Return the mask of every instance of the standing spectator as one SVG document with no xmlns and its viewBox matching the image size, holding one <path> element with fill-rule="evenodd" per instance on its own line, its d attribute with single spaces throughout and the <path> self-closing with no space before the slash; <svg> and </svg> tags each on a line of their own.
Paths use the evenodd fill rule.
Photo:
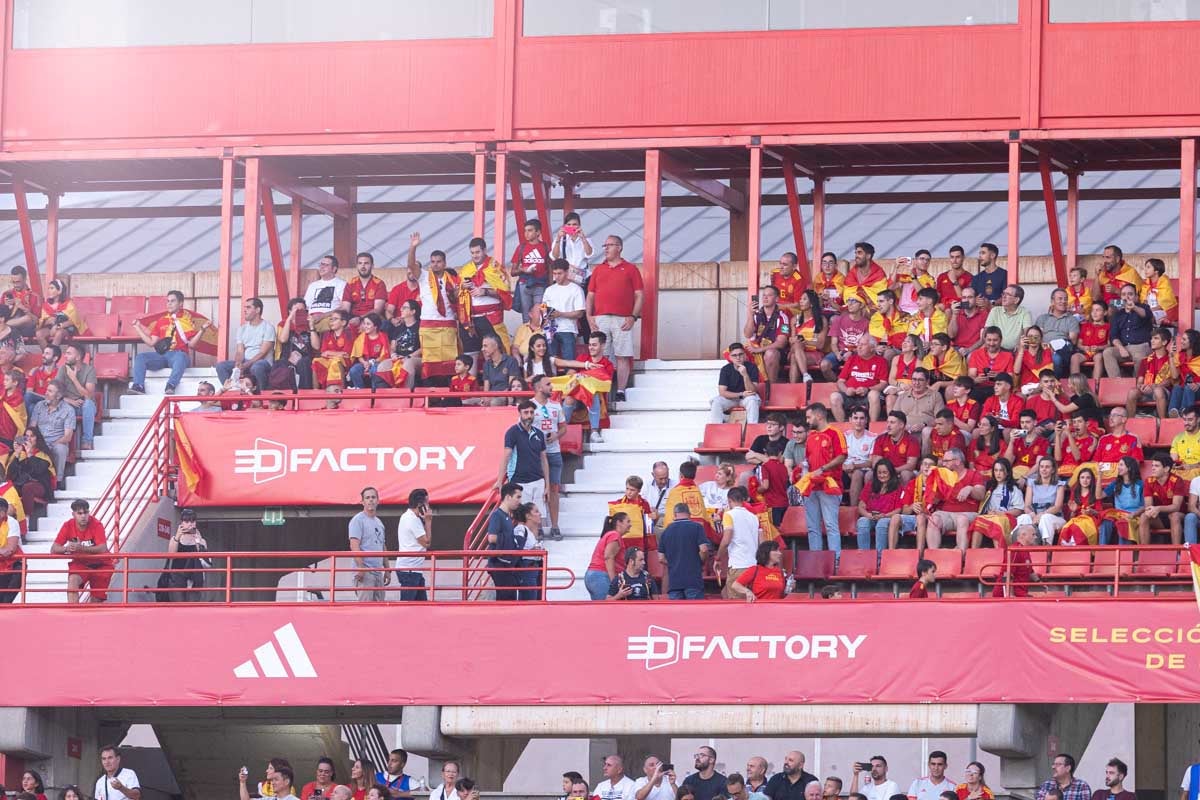
<svg viewBox="0 0 1200 800">
<path fill-rule="evenodd" d="M 928 757 L 928 775 L 914 780 L 908 791 L 908 800 L 936 800 L 942 791 L 955 791 L 955 784 L 945 776 L 948 761 L 945 751 L 936 750 L 931 752 Z M 927 585 L 933 584 L 931 579 Z"/>
<path fill-rule="evenodd" d="M 518 360 L 501 349 L 501 340 L 497 335 L 489 333 L 481 338 L 481 359 L 479 372 L 483 391 L 500 392 L 507 391 L 513 377 L 523 377 L 523 371 Z M 492 405 L 505 405 L 508 401 L 504 398 L 494 398 L 487 402 Z"/>
<path fill-rule="evenodd" d="M 448 760 L 442 763 L 441 774 L 444 782 L 437 788 L 432 790 L 429 796 L 429 800 L 456 800 L 456 784 L 459 778 L 460 768 L 458 762 L 453 760 Z"/>
<path fill-rule="evenodd" d="M 780 525 L 788 507 L 788 490 L 792 483 L 789 479 L 789 472 L 782 460 L 786 443 L 782 441 L 775 441 L 767 444 L 767 460 L 759 467 L 760 479 L 760 488 L 765 504 L 770 509 L 772 522 L 776 527 Z"/>
<path fill-rule="evenodd" d="M 1092 800 L 1135 800 L 1136 795 L 1124 787 L 1123 783 L 1127 775 L 1128 768 L 1124 762 L 1117 758 L 1112 758 L 1107 762 L 1105 770 L 1105 789 L 1096 790 L 1092 795 Z"/>
<path fill-rule="evenodd" d="M 559 509 L 559 499 L 562 482 L 563 458 L 561 450 L 561 433 L 567 424 L 562 406 L 552 399 L 551 391 L 552 387 L 549 378 L 543 374 L 532 379 L 535 424 L 537 428 L 542 432 L 546 442 L 546 457 L 548 468 L 547 502 L 550 526 L 549 536 L 551 540 L 560 541 L 563 537 L 558 527 Z"/>
<path fill-rule="evenodd" d="M 935 283 L 941 305 L 948 311 L 957 303 L 966 301 L 966 290 L 971 287 L 972 275 L 964 268 L 965 251 L 962 246 L 957 244 L 950 247 L 948 253 L 949 269 L 937 276 Z"/>
<path fill-rule="evenodd" d="M 871 242 L 855 242 L 853 264 L 847 272 L 844 282 L 843 297 L 847 299 L 856 295 L 861 298 L 869 311 L 873 311 L 879 306 L 878 299 L 882 292 L 887 291 L 888 279 L 885 270 L 874 261 L 875 249 Z"/>
<path fill-rule="evenodd" d="M 121 755 L 116 745 L 106 745 L 100 751 L 100 758 L 104 773 L 96 780 L 94 797 L 109 800 L 141 800 L 140 782 L 137 775 L 133 770 L 121 767 Z M 282 800 L 283 794 L 278 795 Z"/>
<path fill-rule="evenodd" d="M 1089 304 L 1086 321 L 1081 322 L 1076 351 L 1072 356 L 1070 369 L 1072 374 L 1080 372 L 1088 359 L 1093 362 L 1092 377 L 1098 382 L 1103 373 L 1103 351 L 1108 347 L 1111 337 L 1111 325 L 1108 319 L 1108 306 L 1102 299 Z"/>
<path fill-rule="evenodd" d="M 991 309 L 987 317 L 985 330 L 992 327 L 998 328 L 1001 333 L 1001 347 L 1006 350 L 1015 351 L 1026 331 L 1033 323 L 1030 312 L 1021 306 L 1025 293 L 1023 287 L 1014 284 L 1004 289 L 999 298 L 999 305 Z"/>
<path fill-rule="evenodd" d="M 223 384 L 230 380 L 235 369 L 244 375 L 251 375 L 259 387 L 265 389 L 268 385 L 268 377 L 273 366 L 276 334 L 274 327 L 263 319 L 263 302 L 255 296 L 244 303 L 243 312 L 244 321 L 237 332 L 237 345 L 233 360 L 217 362 L 216 369 L 219 380 Z"/>
<path fill-rule="evenodd" d="M 784 768 L 767 781 L 767 788 L 762 791 L 772 800 L 798 800 L 804 798 L 804 789 L 808 784 L 817 782 L 817 776 L 804 771 L 804 753 L 797 750 L 787 751 L 784 757 Z"/>
<path fill-rule="evenodd" d="M 403 748 L 389 751 L 386 768 L 375 773 L 375 780 L 377 785 L 382 785 L 387 791 L 389 798 L 412 798 L 413 778 L 403 772 L 408 759 L 408 754 Z"/>
<path fill-rule="evenodd" d="M 722 366 L 718 379 L 718 395 L 711 400 L 709 423 L 722 423 L 727 412 L 736 406 L 745 407 L 747 424 L 758 424 L 762 398 L 757 393 L 757 384 L 760 378 L 757 367 L 752 361 L 748 361 L 746 350 L 739 341 L 728 346 L 729 361 Z"/>
<path fill-rule="evenodd" d="M 859 791 L 859 776 L 864 770 L 868 773 L 863 782 L 861 794 L 869 800 L 887 800 L 899 792 L 898 784 L 888 778 L 888 763 L 882 755 L 872 756 L 869 763 L 856 762 L 853 766 L 853 773 L 850 788 L 851 796 Z"/>
<path fill-rule="evenodd" d="M 977 301 L 977 294 L 972 287 L 963 288 L 961 300 L 954 304 L 950 312 L 947 334 L 951 337 L 952 344 L 961 355 L 965 358 L 982 345 L 982 334 L 989 312 L 981 309 Z"/>
<path fill-rule="evenodd" d="M 64 403 L 82 415 L 82 432 L 80 450 L 91 450 L 94 446 L 94 433 L 97 410 L 95 395 L 97 380 L 94 367 L 84 362 L 85 353 L 82 346 L 71 342 L 65 346 L 65 359 L 51 382 L 58 387 Z"/>
<path fill-rule="evenodd" d="M 625 568 L 611 581 L 606 600 L 651 600 L 658 592 L 655 582 L 645 570 L 646 562 L 643 550 L 635 545 L 625 549 Z"/>
<path fill-rule="evenodd" d="M 641 316 L 643 300 L 643 280 L 638 268 L 622 258 L 623 241 L 620 236 L 609 235 L 604 244 L 605 260 L 593 269 L 587 295 L 588 319 L 593 331 L 601 331 L 606 334 L 608 343 L 606 354 L 615 357 L 618 381 L 617 401 L 623 401 L 633 366 L 634 346 L 632 329 Z"/>
<path fill-rule="evenodd" d="M 101 555 L 109 552 L 106 533 L 100 521 L 89 514 L 90 508 L 87 500 L 77 499 L 71 503 L 72 518 L 63 523 L 51 548 L 52 554 L 72 556 L 68 566 L 68 603 L 78 603 L 80 591 L 86 586 L 90 589 L 92 603 L 104 602 L 107 598 L 107 591 L 113 571 L 111 558 Z"/>
<path fill-rule="evenodd" d="M 501 352 L 508 353 L 511 346 L 508 332 L 503 319 L 504 311 L 512 306 L 512 295 L 508 277 L 500 263 L 488 255 L 486 241 L 479 236 L 469 241 L 470 261 L 459 269 L 458 276 L 461 282 L 458 289 L 459 318 L 471 320 L 469 326 L 462 331 L 463 352 L 472 353 L 479 352 L 481 338 L 493 334 L 499 341 Z"/>
<path fill-rule="evenodd" d="M 868 412 L 868 421 L 875 421 L 879 417 L 882 396 L 888 381 L 888 363 L 882 356 L 876 354 L 876 338 L 865 333 L 858 341 L 855 353 L 848 357 L 838 376 L 837 383 L 838 390 L 830 399 L 833 414 L 837 422 L 844 422 L 848 412 L 865 404 Z"/>
<path fill-rule="evenodd" d="M 339 266 L 338 259 L 332 255 L 325 255 L 317 262 L 318 278 L 310 283 L 306 288 L 304 299 L 310 318 L 310 325 L 315 332 L 322 333 L 328 329 L 328 314 L 339 309 L 346 312 L 348 317 L 351 303 L 345 299 L 346 281 L 336 275 Z"/>
<path fill-rule="evenodd" d="M 424 553 L 431 545 L 433 511 L 430 504 L 428 491 L 422 488 L 410 490 L 407 509 L 401 516 L 397 529 L 398 539 L 397 550 L 402 553 Z M 402 587 L 400 594 L 400 601 L 424 601 L 428 599 L 425 588 L 426 584 L 422 569 L 425 565 L 425 557 L 420 555 L 397 556 L 395 563 L 397 584 Z"/>
<path fill-rule="evenodd" d="M 650 755 L 645 759 L 643 769 L 645 775 L 635 782 L 635 789 L 634 800 L 674 800 L 678 787 L 675 773 L 673 769 L 663 769 L 669 765 L 654 755 Z"/>
<path fill-rule="evenodd" d="M 516 291 L 523 321 L 529 323 L 531 309 L 542 305 L 544 293 L 548 285 L 550 253 L 547 245 L 542 239 L 542 225 L 538 219 L 530 219 L 525 222 L 523 229 L 524 241 L 519 244 L 513 254 L 511 261 L 510 276 L 517 278 Z"/>
<path fill-rule="evenodd" d="M 185 508 L 180 511 L 180 522 L 168 545 L 168 553 L 191 553 L 196 554 L 188 558 L 170 559 L 167 563 L 169 574 L 168 586 L 173 591 L 168 594 L 169 601 L 195 602 L 203 599 L 203 592 L 206 582 L 206 574 L 203 570 L 211 563 L 202 555 L 207 549 L 207 543 L 197 525 L 197 515 L 195 509 Z"/>
<path fill-rule="evenodd" d="M 726 791 L 727 785 L 726 776 L 715 770 L 717 754 L 714 748 L 707 746 L 700 746 L 694 756 L 694 767 L 697 771 L 685 777 L 683 785 L 692 789 L 695 800 L 711 800 Z"/>
<path fill-rule="evenodd" d="M 513 511 L 514 529 L 514 539 L 521 549 L 529 551 L 541 550 L 541 539 L 539 532 L 542 528 L 542 517 L 537 505 L 531 502 L 524 502 Z M 518 600 L 542 600 L 542 576 L 543 558 L 539 555 L 522 558 L 522 565 L 527 568 L 519 573 L 521 587 L 518 592 Z"/>
<path fill-rule="evenodd" d="M 994 800 L 994 793 L 987 784 L 985 778 L 985 768 L 980 762 L 972 761 L 967 766 L 964 776 L 964 782 L 957 785 L 955 789 L 956 800 Z"/>
<path fill-rule="evenodd" d="M 51 383 L 46 390 L 46 398 L 35 407 L 29 422 L 29 426 L 38 430 L 45 440 L 53 458 L 57 475 L 64 476 L 66 464 L 75 430 L 76 422 L 74 408 L 62 401 L 61 390 L 57 384 Z"/>
<path fill-rule="evenodd" d="M 802 479 L 798 487 L 805 498 L 805 511 L 808 534 L 809 549 L 816 552 L 822 549 L 821 529 L 823 525 L 828 546 L 835 554 L 835 560 L 840 557 L 841 539 L 838 516 L 842 492 L 841 467 L 846 457 L 846 443 L 841 431 L 830 426 L 828 410 L 820 402 L 808 406 L 806 414 L 810 427 L 806 448 L 809 471 Z"/>
<path fill-rule="evenodd" d="M 566 259 L 559 258 L 551 263 L 551 285 L 546 288 L 542 300 L 546 307 L 547 324 L 552 333 L 550 345 L 550 356 L 558 358 L 575 359 L 577 355 L 577 344 L 580 322 L 586 314 L 586 298 L 581 287 L 571 279 L 571 269 Z"/>
<path fill-rule="evenodd" d="M 592 556 L 584 576 L 584 584 L 592 600 L 606 600 L 608 589 L 617 576 L 625 567 L 625 552 L 622 548 L 625 537 L 633 525 L 628 512 L 621 511 L 612 514 L 605 519 L 601 536 L 595 545 Z"/>
<path fill-rule="evenodd" d="M 765 788 L 767 784 L 767 775 L 768 763 L 766 759 L 761 756 L 753 756 L 748 760 L 745 777 L 747 789 L 753 793 L 763 793 L 765 797 Z"/>
<path fill-rule="evenodd" d="M 310 343 L 314 355 L 311 362 L 313 388 L 325 389 L 331 386 L 344 386 L 347 372 L 351 364 L 354 339 L 348 324 L 349 317 L 348 312 L 340 309 L 334 309 L 323 320 L 324 333 L 311 326 Z"/>
<path fill-rule="evenodd" d="M 792 333 L 792 315 L 778 304 L 779 290 L 773 286 L 767 286 L 760 290 L 761 302 L 755 298 L 751 298 L 751 309 L 742 331 L 747 343 L 747 350 L 753 357 L 753 361 L 762 368 L 765 378 L 770 381 L 778 380 L 781 366 L 785 360 L 789 339 Z"/>
<path fill-rule="evenodd" d="M 723 596 L 727 599 L 732 599 L 737 595 L 729 588 L 742 572 L 754 565 L 756 548 L 759 541 L 760 522 L 757 516 L 744 507 L 749 499 L 747 491 L 744 487 L 736 486 L 729 490 L 728 496 L 729 508 L 723 515 L 722 525 L 723 533 L 717 554 L 718 562 L 728 561 L 728 571 Z"/>
<path fill-rule="evenodd" d="M 1169 279 L 1165 276 L 1166 266 L 1160 258 L 1150 258 L 1145 261 L 1142 273 L 1145 282 L 1139 290 L 1139 301 L 1148 305 L 1151 309 L 1156 325 L 1173 325 L 1177 319 L 1178 302 Z"/>
<path fill-rule="evenodd" d="M 703 526 L 691 519 L 690 510 L 686 503 L 677 503 L 673 510 L 674 519 L 658 538 L 658 550 L 659 558 L 666 568 L 664 590 L 670 600 L 704 600 L 704 593 L 702 571 L 704 561 L 707 557 L 711 546 Z"/>
<path fill-rule="evenodd" d="M 358 601 L 381 602 L 385 600 L 385 587 L 388 582 L 387 572 L 388 560 L 381 555 L 365 555 L 371 553 L 379 554 L 386 551 L 384 524 L 377 514 L 379 502 L 378 489 L 366 486 L 361 492 L 362 511 L 356 514 L 349 522 L 349 545 L 355 564 L 354 581 Z"/>
<path fill-rule="evenodd" d="M 754 566 L 743 571 L 735 580 L 731 579 L 728 584 L 731 599 L 742 597 L 748 602 L 765 599 L 782 599 L 786 593 L 786 580 L 782 567 L 782 552 L 776 540 L 759 542 L 756 550 Z"/>
<path fill-rule="evenodd" d="M 551 255 L 552 259 L 564 259 L 570 266 L 570 280 L 582 289 L 586 287 L 589 274 L 589 261 L 594 254 L 594 248 L 582 228 L 580 215 L 574 212 L 568 212 L 563 219 L 563 225 L 556 234 L 552 244 Z"/>
<path fill-rule="evenodd" d="M 58 364 L 62 356 L 61 348 L 56 345 L 47 345 L 42 348 L 42 363 L 28 372 L 24 394 L 26 408 L 31 411 L 35 407 L 36 403 L 44 399 L 46 387 L 56 378 L 59 369 Z"/>
<path fill-rule="evenodd" d="M 351 314 L 351 324 L 356 326 L 360 319 L 371 313 L 378 315 L 381 319 L 385 318 L 387 302 L 389 294 L 385 281 L 373 275 L 374 264 L 373 255 L 369 252 L 359 252 L 355 259 L 356 274 L 345 286 L 342 297 L 343 307 Z"/>
<path fill-rule="evenodd" d="M 24 339 L 34 336 L 42 301 L 32 290 L 28 284 L 26 268 L 22 266 L 14 266 L 11 270 L 12 288 L 3 294 L 3 302 L 8 308 L 10 312 L 7 322 L 8 326 L 19 336 Z"/>
<path fill-rule="evenodd" d="M 487 530 L 488 549 L 495 551 L 516 551 L 521 549 L 516 541 L 512 514 L 522 502 L 522 489 L 521 484 L 509 481 L 500 487 L 501 500 L 499 506 L 492 511 L 488 519 Z M 516 555 L 490 556 L 488 562 L 488 569 L 496 590 L 496 600 L 516 600 L 522 580 L 522 574 L 518 569 L 522 564 L 522 558 Z"/>
<path fill-rule="evenodd" d="M 1137 290 L 1132 284 L 1124 284 L 1120 290 L 1120 300 L 1112 305 L 1110 312 L 1110 346 L 1104 350 L 1102 356 L 1105 374 L 1110 377 L 1120 377 L 1120 362 L 1126 359 L 1132 360 L 1135 376 L 1142 362 L 1150 353 L 1150 340 L 1154 325 L 1153 315 L 1148 305 L 1137 302 Z"/>
<path fill-rule="evenodd" d="M 846 310 L 832 318 L 829 331 L 830 351 L 821 361 L 820 368 L 825 380 L 832 382 L 836 379 L 844 364 L 857 350 L 859 340 L 868 333 L 869 321 L 862 299 L 857 294 L 846 298 Z"/>
<path fill-rule="evenodd" d="M 289 366 L 294 374 L 291 386 L 280 385 L 280 389 L 297 387 L 302 390 L 312 389 L 312 360 L 315 350 L 312 344 L 308 313 L 303 298 L 295 298 L 288 302 L 288 313 L 284 320 L 276 327 L 276 339 L 280 364 Z"/>
<path fill-rule="evenodd" d="M 190 361 L 190 353 L 200 342 L 206 331 L 212 326 L 210 322 L 198 317 L 183 307 L 184 297 L 181 291 L 171 290 L 167 295 L 166 311 L 148 329 L 139 319 L 133 322 L 134 330 L 151 351 L 138 353 L 134 359 L 131 392 L 137 394 L 145 394 L 145 377 L 148 370 L 170 369 L 170 374 L 164 391 L 167 395 L 174 394 Z"/>
<path fill-rule="evenodd" d="M 605 757 L 603 764 L 603 772 L 605 779 L 596 785 L 592 795 L 600 800 L 633 800 L 635 789 L 634 781 L 624 773 L 623 760 L 621 756 L 615 754 Z"/>
<path fill-rule="evenodd" d="M 656 461 L 652 466 L 651 478 L 643 486 L 640 491 L 641 497 L 646 501 L 650 508 L 649 512 L 654 524 L 653 530 L 657 535 L 665 527 L 666 507 L 665 503 L 670 491 L 677 483 L 670 478 L 669 464 L 662 461 Z"/>
<path fill-rule="evenodd" d="M 526 399 L 518 404 L 519 422 L 507 430 L 504 437 L 504 454 L 499 467 L 499 476 L 495 485 L 497 490 L 510 480 L 520 485 L 527 501 L 536 504 L 541 511 L 545 509 L 546 479 L 549 474 L 549 466 L 546 451 L 546 438 L 540 429 L 534 425 L 534 418 L 537 407 L 533 401 Z"/>
<path fill-rule="evenodd" d="M 303 786 L 300 793 L 300 800 L 309 800 L 315 795 L 319 797 L 327 797 L 331 796 L 333 788 L 337 786 L 336 781 L 336 771 L 332 759 L 323 756 L 317 760 L 315 775 L 315 780 L 308 783 Z"/>
<path fill-rule="evenodd" d="M 1048 311 L 1038 316 L 1034 324 L 1042 331 L 1043 341 L 1053 349 L 1053 362 L 1056 375 L 1060 378 L 1065 378 L 1069 375 L 1075 344 L 1078 340 L 1080 331 L 1080 322 L 1068 309 L 1068 296 L 1065 289 L 1057 288 L 1052 291 L 1050 307 Z"/>
<path fill-rule="evenodd" d="M 1036 800 L 1046 800 L 1046 793 L 1055 790 L 1060 791 L 1064 800 L 1091 800 L 1092 790 L 1086 782 L 1074 777 L 1076 763 L 1074 757 L 1068 754 L 1060 753 L 1054 757 L 1051 767 L 1052 777 L 1039 786 L 1036 792 Z"/>
<path fill-rule="evenodd" d="M 34 770 L 27 770 L 22 773 L 21 782 L 22 792 L 26 794 L 31 795 L 37 800 L 47 800 L 45 793 L 45 787 L 41 774 Z"/>
<path fill-rule="evenodd" d="M 998 266 L 999 249 L 994 243 L 986 242 L 980 246 L 977 272 L 972 279 L 972 286 L 977 296 L 977 303 L 982 309 L 986 309 L 1000 302 L 1002 292 L 1007 284 L 1007 270 Z"/>
<path fill-rule="evenodd" d="M 408 277 L 404 298 L 392 290 L 395 297 L 389 296 L 391 306 L 399 307 L 405 299 L 415 299 L 420 305 L 420 339 L 423 375 L 446 375 L 453 373 L 455 360 L 459 353 L 458 292 L 460 287 L 458 277 L 447 269 L 446 255 L 441 249 L 430 252 L 428 269 L 423 271 L 416 257 L 416 251 L 421 241 L 420 233 L 414 231 L 411 235 L 407 259 Z"/>
</svg>

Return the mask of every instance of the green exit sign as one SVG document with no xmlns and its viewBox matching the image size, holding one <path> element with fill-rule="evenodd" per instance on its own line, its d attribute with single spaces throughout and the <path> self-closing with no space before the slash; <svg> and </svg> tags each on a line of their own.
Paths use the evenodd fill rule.
<svg viewBox="0 0 1200 800">
<path fill-rule="evenodd" d="M 269 507 L 263 510 L 262 523 L 265 526 L 282 526 L 284 523 L 283 507 Z"/>
</svg>

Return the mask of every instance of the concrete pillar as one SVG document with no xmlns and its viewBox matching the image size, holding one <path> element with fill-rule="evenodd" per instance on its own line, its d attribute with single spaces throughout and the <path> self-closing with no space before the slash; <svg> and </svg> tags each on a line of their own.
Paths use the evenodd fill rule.
<svg viewBox="0 0 1200 800">
<path fill-rule="evenodd" d="M 439 782 L 442 764 L 451 758 L 460 762 L 460 777 L 470 777 L 485 791 L 502 791 L 506 779 L 528 744 L 529 737 L 510 736 L 450 738 L 442 735 L 440 722 L 441 710 L 440 706 L 409 706 L 404 709 L 402 725 L 402 745 L 407 751 L 426 757 L 429 761 L 430 782 L 435 785 Z"/>
<path fill-rule="evenodd" d="M 1136 794 L 1140 800 L 1167 800 L 1171 795 L 1171 777 L 1167 770 L 1167 705 L 1146 703 L 1134 705 L 1134 759 L 1130 766 L 1136 775 Z M 1174 786 L 1178 786 L 1178 775 Z"/>
<path fill-rule="evenodd" d="M 334 254 L 339 260 L 340 274 L 353 276 L 354 258 L 358 248 L 358 236 L 357 215 L 356 211 L 352 211 L 347 217 L 343 218 L 334 217 Z M 338 197 L 347 201 L 353 205 L 357 202 L 357 186 L 350 184 L 336 184 L 334 188 L 334 194 Z"/>
<path fill-rule="evenodd" d="M 729 261 L 746 261 L 749 257 L 749 214 L 730 211 L 729 216 L 730 223 L 729 230 Z M 735 178 L 730 181 L 731 188 L 742 193 L 744 197 L 749 197 L 749 178 Z"/>
<path fill-rule="evenodd" d="M 1013 704 L 980 704 L 978 714 L 978 747 L 1001 758 L 1001 773 L 999 782 L 1014 796 L 1032 798 L 1038 786 L 1049 777 L 1049 766 L 1053 756 L 1060 751 L 1071 754 L 1078 760 L 1082 756 L 1106 708 L 1105 704 L 1020 705 Z"/>
<path fill-rule="evenodd" d="M 1178 799 L 1179 787 L 1185 770 L 1193 763 L 1200 761 L 1200 749 L 1196 740 L 1200 737 L 1200 705 L 1192 704 L 1172 704 L 1165 716 L 1166 733 L 1165 742 L 1166 791 L 1168 800 Z"/>
<path fill-rule="evenodd" d="M 83 708 L 44 708 L 0 707 L 0 753 L 23 759 L 28 767 L 40 771 L 48 786 L 80 785 L 86 787 L 89 794 L 99 771 L 99 747 L 121 741 L 129 727 L 129 723 L 101 722 L 97 711 Z M 68 743 L 79 740 L 78 756 L 68 755 Z"/>
</svg>

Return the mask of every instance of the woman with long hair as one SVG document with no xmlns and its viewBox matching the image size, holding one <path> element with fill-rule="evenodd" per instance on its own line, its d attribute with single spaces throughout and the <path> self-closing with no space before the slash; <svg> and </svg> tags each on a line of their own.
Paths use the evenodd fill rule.
<svg viewBox="0 0 1200 800">
<path fill-rule="evenodd" d="M 1194 406 L 1196 399 L 1196 387 L 1200 382 L 1200 331 L 1188 328 L 1175 338 L 1173 344 L 1177 351 L 1176 356 L 1177 378 L 1171 392 L 1168 403 L 1168 416 L 1177 417 L 1186 409 Z"/>
<path fill-rule="evenodd" d="M 1056 532 L 1066 523 L 1062 515 L 1065 502 L 1065 489 L 1059 479 L 1057 465 L 1052 457 L 1045 456 L 1038 460 L 1035 471 L 1027 479 L 1024 511 L 1031 516 L 1043 542 L 1052 543 Z"/>
<path fill-rule="evenodd" d="M 1038 391 L 1040 371 L 1047 369 L 1053 370 L 1053 348 L 1043 343 L 1043 331 L 1035 325 L 1026 330 L 1020 341 L 1021 346 L 1016 350 L 1014 369 L 1014 377 L 1019 395 L 1027 396 Z"/>
<path fill-rule="evenodd" d="M 545 335 L 539 333 L 534 335 L 529 339 L 528 350 L 523 363 L 524 371 L 527 380 L 531 380 L 534 376 L 545 375 L 553 377 L 557 374 L 552 359 L 549 354 L 549 348 L 548 341 Z"/>
<path fill-rule="evenodd" d="M 47 283 L 46 298 L 40 310 L 40 316 L 35 336 L 40 346 L 44 348 L 49 344 L 61 346 L 74 337 L 88 332 L 85 320 L 69 296 L 65 283 L 61 280 L 56 279 Z"/>
<path fill-rule="evenodd" d="M 723 513 L 728 507 L 728 492 L 736 483 L 736 470 L 733 464 L 728 462 L 723 462 L 718 465 L 714 479 L 703 483 L 698 487 L 704 498 L 706 507 Z"/>
<path fill-rule="evenodd" d="M 958 800 L 994 800 L 994 794 L 987 784 L 985 778 L 986 771 L 983 765 L 975 760 L 967 765 L 964 776 L 964 782 L 957 785 L 955 792 Z"/>
<path fill-rule="evenodd" d="M 888 385 L 885 389 L 885 407 L 887 414 L 892 411 L 899 397 L 900 392 L 907 389 L 911 386 L 913 373 L 920 364 L 923 357 L 923 345 L 919 336 L 912 334 L 907 334 L 902 341 L 899 354 L 891 362 Z"/>
<path fill-rule="evenodd" d="M 828 331 L 828 324 L 821 310 L 821 301 L 819 295 L 813 289 L 808 289 L 798 297 L 797 308 L 792 321 L 792 334 L 790 374 L 790 382 L 795 383 L 801 380 L 809 383 L 812 379 L 809 369 L 816 369 L 823 357 Z"/>
<path fill-rule="evenodd" d="M 584 584 L 592 600 L 604 600 L 608 595 L 608 590 L 615 576 L 625 568 L 625 557 L 621 540 L 633 525 L 627 512 L 618 512 L 605 518 L 602 533 L 594 549 L 591 559 L 584 576 Z"/>
<path fill-rule="evenodd" d="M 514 528 L 514 537 L 521 548 L 527 550 L 541 549 L 541 539 L 540 535 L 542 518 L 538 504 L 531 502 L 520 504 L 513 512 Z M 517 600 L 541 600 L 540 573 L 541 559 L 525 558 L 525 564 L 535 568 L 518 573 L 521 579 Z"/>
<path fill-rule="evenodd" d="M 1066 507 L 1069 517 L 1065 525 L 1059 530 L 1058 545 L 1095 545 L 1098 541 L 1098 528 L 1103 510 L 1100 491 L 1095 473 L 1091 467 L 1085 467 L 1079 470 L 1067 495 Z"/>
<path fill-rule="evenodd" d="M 876 552 L 881 553 L 888 543 L 888 532 L 892 518 L 900 514 L 902 506 L 899 475 L 893 464 L 883 457 L 871 472 L 871 477 L 864 487 L 857 505 L 858 518 L 856 524 L 858 550 L 870 550 L 871 534 L 874 530 Z"/>
<path fill-rule="evenodd" d="M 382 318 L 373 311 L 360 318 L 358 335 L 354 341 L 351 352 L 352 364 L 347 375 L 349 384 L 355 389 L 374 388 L 388 388 L 392 379 L 391 371 L 390 344 L 387 336 L 382 329 Z"/>
<path fill-rule="evenodd" d="M 1139 517 L 1144 513 L 1144 487 L 1140 472 L 1140 466 L 1137 460 L 1131 456 L 1123 456 L 1117 464 L 1117 477 L 1103 489 L 1103 494 L 1112 501 L 1113 507 L 1102 511 L 1099 538 L 1101 546 L 1113 543 L 1125 545 L 1137 543 L 1137 526 Z"/>
<path fill-rule="evenodd" d="M 420 339 L 420 306 L 415 300 L 409 299 L 402 303 L 387 327 L 391 345 L 391 355 L 393 379 L 393 387 L 413 388 L 421 375 L 422 355 Z"/>
<path fill-rule="evenodd" d="M 360 758 L 354 761 L 351 768 L 350 780 L 346 785 L 353 791 L 352 800 L 366 800 L 367 791 L 375 785 L 376 766 L 369 760 Z"/>
<path fill-rule="evenodd" d="M 992 466 L 991 476 L 985 485 L 985 496 L 981 504 L 979 514 L 971 524 L 970 531 L 972 535 L 971 547 L 977 548 L 981 546 L 984 537 L 991 538 L 996 547 L 1003 547 L 1016 523 L 1016 515 L 1023 510 L 1024 497 L 1013 474 L 1011 462 L 1005 458 L 997 458 Z"/>
<path fill-rule="evenodd" d="M 33 795 L 39 800 L 47 800 L 44 783 L 40 774 L 34 770 L 27 770 L 22 773 L 21 784 L 22 792 Z"/>
<path fill-rule="evenodd" d="M 1061 402 L 1058 395 L 1053 394 L 1047 395 L 1064 419 L 1077 413 L 1089 422 L 1102 423 L 1105 412 L 1101 407 L 1086 377 L 1080 373 L 1074 373 L 1067 378 L 1067 386 L 1069 393 L 1066 403 Z"/>
<path fill-rule="evenodd" d="M 997 458 L 1001 457 L 1002 449 L 1004 444 L 1003 429 L 998 419 L 993 416 L 982 416 L 979 421 L 974 437 L 969 447 L 971 467 L 984 474 L 990 473 Z"/>
<path fill-rule="evenodd" d="M 59 800 L 85 800 L 84 796 L 76 785 L 69 785 L 64 787 L 59 797 Z"/>
<path fill-rule="evenodd" d="M 741 597 L 748 602 L 770 599 L 782 599 L 786 593 L 786 580 L 782 567 L 782 552 L 778 541 L 772 540 L 760 542 L 756 549 L 755 566 L 744 570 L 729 585 L 731 598 Z"/>
</svg>

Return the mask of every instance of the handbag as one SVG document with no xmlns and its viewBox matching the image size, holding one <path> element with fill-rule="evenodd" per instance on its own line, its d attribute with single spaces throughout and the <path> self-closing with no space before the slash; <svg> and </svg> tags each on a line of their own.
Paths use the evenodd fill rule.
<svg viewBox="0 0 1200 800">
<path fill-rule="evenodd" d="M 164 357 L 172 348 L 173 340 L 169 337 L 165 337 L 156 341 L 153 347 L 155 352 Z"/>
</svg>

